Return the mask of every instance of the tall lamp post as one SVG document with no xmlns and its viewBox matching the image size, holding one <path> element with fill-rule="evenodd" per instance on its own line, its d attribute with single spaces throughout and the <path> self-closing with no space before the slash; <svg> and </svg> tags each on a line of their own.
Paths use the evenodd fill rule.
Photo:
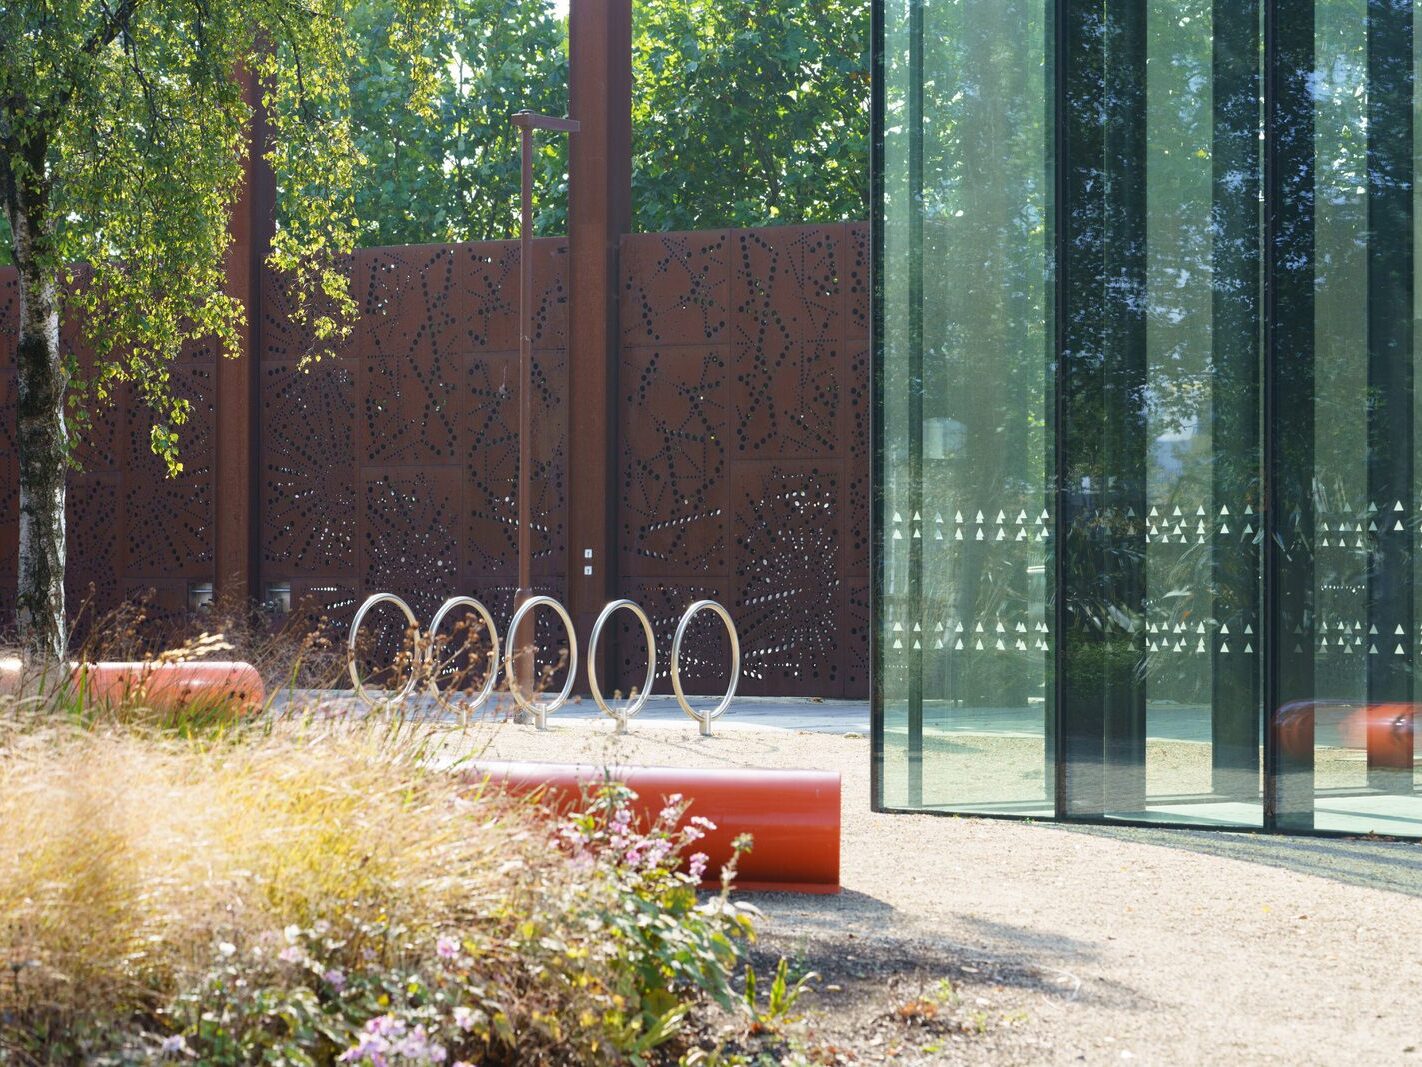
<svg viewBox="0 0 1422 1067">
<path fill-rule="evenodd" d="M 518 500 L 518 588 L 515 599 L 517 608 L 533 595 L 531 572 L 531 506 L 530 481 L 532 462 L 532 369 L 533 295 L 532 224 L 533 134 L 536 129 L 572 134 L 580 129 L 579 121 L 522 110 L 512 115 L 510 121 L 520 130 L 522 171 L 521 191 L 520 256 L 519 435 Z M 523 692 L 531 693 L 533 683 L 533 620 L 531 615 L 520 628 L 520 632 L 507 637 L 517 651 L 515 662 L 518 684 Z"/>
</svg>

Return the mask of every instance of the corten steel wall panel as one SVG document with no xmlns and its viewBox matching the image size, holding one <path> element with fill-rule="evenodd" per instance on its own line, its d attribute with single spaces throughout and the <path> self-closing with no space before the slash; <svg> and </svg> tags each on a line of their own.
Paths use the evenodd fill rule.
<svg viewBox="0 0 1422 1067">
<path fill-rule="evenodd" d="M 621 338 L 623 348 L 662 344 L 712 344 L 730 341 L 730 230 L 636 235 L 623 240 L 621 255 Z"/>
<path fill-rule="evenodd" d="M 214 581 L 213 433 L 215 418 L 215 353 L 211 344 L 197 343 L 187 346 L 171 368 L 171 389 L 193 405 L 189 421 L 178 428 L 183 473 L 169 479 L 165 464 L 150 452 L 152 416 L 129 386 L 118 386 L 109 407 L 95 413 L 88 431 L 75 437 L 75 455 L 80 467 L 68 474 L 66 603 L 72 618 L 87 604 L 81 624 L 114 609 L 123 599 L 152 595 L 150 634 L 162 635 L 164 624 L 186 610 L 189 583 Z M 0 478 L 0 634 L 13 626 L 18 543 L 18 474 L 15 428 L 17 391 L 14 363 L 18 334 L 18 288 L 14 269 L 0 269 Z M 75 356 L 82 375 L 93 367 L 94 355 L 83 342 L 81 319 L 71 314 L 61 324 L 61 347 Z"/>
<path fill-rule="evenodd" d="M 725 575 L 729 561 L 726 517 L 729 504 L 728 440 L 730 424 L 729 383 L 730 346 L 688 346 L 623 348 L 620 380 L 624 413 L 621 429 L 623 450 L 622 479 L 618 488 L 621 572 L 628 576 L 679 574 Z"/>
<path fill-rule="evenodd" d="M 461 458 L 469 477 L 464 573 L 477 585 L 493 580 L 517 583 L 517 525 L 519 353 L 472 354 L 464 358 L 461 379 L 470 406 L 464 421 Z M 543 580 L 564 573 L 567 553 L 568 387 L 567 349 L 535 350 L 531 378 L 533 392 L 533 468 L 531 476 L 532 577 Z"/>
<path fill-rule="evenodd" d="M 360 317 L 334 357 L 300 370 L 299 361 L 315 343 L 287 309 L 280 279 L 268 277 L 264 293 L 262 393 L 262 510 L 260 528 L 264 587 L 289 582 L 293 606 L 313 621 L 323 616 L 340 627 L 369 593 L 391 590 L 407 598 L 423 620 L 449 595 L 472 594 L 489 604 L 501 628 L 512 612 L 517 550 L 518 246 L 513 241 L 360 249 L 347 264 Z M 539 239 L 534 245 L 535 311 L 534 573 L 539 592 L 565 594 L 567 479 L 567 249 L 562 239 Z M 551 621 L 539 619 L 539 635 L 558 647 Z"/>
<path fill-rule="evenodd" d="M 659 688 L 667 688 L 669 642 L 682 609 L 693 599 L 710 596 L 730 606 L 740 623 L 746 661 L 745 693 L 857 696 L 866 692 L 868 537 L 867 230 L 854 225 L 627 236 L 621 249 L 619 436 L 615 510 L 622 592 L 645 604 L 659 637 Z M 259 588 L 289 582 L 294 606 L 340 624 L 376 588 L 405 592 L 424 609 L 459 591 L 484 598 L 502 624 L 511 612 L 516 576 L 517 244 L 494 242 L 361 250 L 346 261 L 360 313 L 353 332 L 318 363 L 300 363 L 319 346 L 307 324 L 295 322 L 282 278 L 265 276 L 259 306 Z M 85 470 L 71 479 L 71 600 L 77 603 L 93 581 L 101 611 L 124 596 L 155 590 L 154 614 L 176 621 L 185 611 L 188 582 L 213 579 L 214 506 L 212 492 L 215 352 L 191 345 L 174 368 L 175 387 L 194 402 L 193 420 L 183 430 L 184 476 L 169 482 L 147 448 L 148 420 L 126 391 L 81 449 Z M 539 592 L 566 593 L 569 418 L 567 249 L 564 240 L 536 241 L 534 575 Z M 5 366 L 0 383 L 0 606 L 13 603 L 15 506 L 13 370 Z M 713 692 L 726 681 L 725 642 L 709 619 L 692 630 L 684 671 L 690 689 Z M 619 682 L 640 685 L 646 659 L 639 629 L 618 618 Z M 0 338 L 14 345 L 14 272 L 0 272 Z M 553 619 L 539 616 L 540 642 L 560 645 Z"/>
<path fill-rule="evenodd" d="M 261 489 L 262 573 L 311 577 L 349 577 L 355 570 L 357 529 L 355 476 L 356 396 L 356 360 L 335 357 L 304 368 L 297 362 L 269 362 L 261 366 L 261 415 L 263 435 L 259 476 Z"/>
<path fill-rule="evenodd" d="M 842 695 L 841 646 L 846 628 L 839 510 L 843 505 L 843 462 L 819 459 L 766 459 L 734 464 L 732 477 L 733 599 L 729 607 L 740 631 L 744 673 L 763 695 Z"/>
<path fill-rule="evenodd" d="M 183 476 L 168 479 L 163 461 L 150 451 L 150 421 L 132 398 L 125 404 L 123 525 L 125 531 L 126 577 L 131 580 L 158 582 L 177 578 L 212 581 L 214 569 L 213 497 L 212 493 L 215 369 L 211 359 L 174 362 L 169 382 L 175 394 L 189 401 L 192 409 L 189 421 L 179 428 Z"/>
<path fill-rule="evenodd" d="M 369 592 L 387 591 L 403 597 L 421 619 L 430 617 L 445 598 L 458 588 L 462 506 L 462 470 L 455 466 L 390 468 L 362 467 L 362 527 L 358 576 L 361 587 Z"/>
<path fill-rule="evenodd" d="M 627 236 L 621 252 L 620 475 L 619 551 L 624 593 L 641 601 L 652 616 L 663 656 L 657 689 L 668 689 L 666 655 L 678 615 L 692 600 L 709 595 L 725 603 L 738 621 L 744 659 L 743 693 L 766 695 L 862 696 L 867 694 L 869 534 L 868 227 L 852 224 Z M 713 693 L 726 679 L 725 644 L 709 623 L 694 628 L 689 641 L 688 685 Z M 618 655 L 621 685 L 640 684 L 646 663 L 639 627 L 620 619 Z"/>
</svg>

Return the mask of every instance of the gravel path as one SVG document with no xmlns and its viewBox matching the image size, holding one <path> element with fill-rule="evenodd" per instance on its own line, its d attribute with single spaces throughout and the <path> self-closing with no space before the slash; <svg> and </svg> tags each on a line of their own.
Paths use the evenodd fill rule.
<svg viewBox="0 0 1422 1067">
<path fill-rule="evenodd" d="M 510 724 L 472 726 L 465 740 L 484 757 L 695 766 L 813 767 L 840 771 L 844 784 L 843 893 L 835 898 L 757 894 L 772 949 L 829 973 L 816 998 L 826 1062 L 1197 1063 L 1422 1064 L 1422 845 L 1121 829 L 1085 830 L 1049 824 L 928 816 L 878 815 L 869 811 L 867 738 L 727 724 L 712 739 L 699 738 L 693 725 L 638 723 L 631 734 L 617 738 L 603 722 L 555 719 L 548 733 Z M 946 977 L 956 989 L 952 1026 L 933 1028 L 933 992 Z"/>
</svg>

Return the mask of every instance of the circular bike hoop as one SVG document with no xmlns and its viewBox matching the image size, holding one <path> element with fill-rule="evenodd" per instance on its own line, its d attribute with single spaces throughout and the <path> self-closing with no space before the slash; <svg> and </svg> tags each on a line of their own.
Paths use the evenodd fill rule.
<svg viewBox="0 0 1422 1067">
<path fill-rule="evenodd" d="M 723 714 L 731 705 L 738 685 L 741 667 L 741 656 L 737 632 L 729 612 L 718 602 L 708 599 L 695 602 L 689 606 L 679 623 L 673 640 L 670 664 L 670 671 L 673 688 L 677 699 L 684 712 L 700 724 L 700 733 L 704 736 L 711 735 L 711 722 Z M 720 703 L 711 711 L 699 712 L 692 708 L 685 696 L 680 677 L 680 655 L 684 635 L 693 617 L 703 610 L 709 610 L 720 616 L 729 637 L 731 652 L 731 675 L 728 689 Z"/>
<path fill-rule="evenodd" d="M 505 671 L 510 691 L 519 709 L 535 713 L 537 729 L 546 729 L 546 716 L 558 710 L 566 701 L 575 683 L 578 661 L 578 650 L 575 628 L 570 616 L 562 604 L 550 596 L 540 595 L 530 598 L 520 605 L 510 621 L 507 632 Z M 567 679 L 561 692 L 550 702 L 531 700 L 520 691 L 514 661 L 519 651 L 515 646 L 517 632 L 522 621 L 539 606 L 547 606 L 553 609 L 562 621 L 569 640 L 569 658 Z"/>
<path fill-rule="evenodd" d="M 631 599 L 619 599 L 608 603 L 596 619 L 589 639 L 587 672 L 591 693 L 600 711 L 616 721 L 616 733 L 625 733 L 629 720 L 633 718 L 643 709 L 650 697 L 655 679 L 656 659 L 656 644 L 652 626 L 647 614 Z M 621 608 L 631 612 L 641 624 L 646 639 L 648 651 L 648 663 L 645 682 L 641 693 L 625 707 L 613 710 L 605 701 L 597 676 L 597 650 L 602 631 L 606 623 Z"/>
<path fill-rule="evenodd" d="M 421 668 L 418 641 L 412 653 L 412 663 L 410 676 L 401 690 L 393 697 L 377 700 L 368 693 L 360 679 L 356 664 L 357 633 L 366 615 L 377 605 L 387 602 L 395 604 L 405 616 L 411 629 L 418 635 L 419 624 L 412 610 L 404 600 L 392 593 L 376 593 L 367 598 L 357 611 L 352 621 L 348 642 L 348 662 L 350 675 L 356 695 L 370 707 L 385 706 L 397 706 L 405 701 L 414 689 L 420 676 Z"/>
<path fill-rule="evenodd" d="M 437 634 L 441 624 L 448 613 L 458 607 L 467 606 L 478 614 L 490 637 L 490 649 L 487 655 L 488 664 L 486 680 L 471 702 L 463 702 L 460 706 L 462 721 L 467 724 L 468 715 L 482 708 L 494 691 L 500 668 L 499 637 L 495 622 L 487 607 L 476 599 L 468 596 L 456 596 L 445 600 L 432 619 L 429 628 L 429 691 L 440 706 L 452 710 L 453 706 L 439 689 L 434 660 Z"/>
</svg>

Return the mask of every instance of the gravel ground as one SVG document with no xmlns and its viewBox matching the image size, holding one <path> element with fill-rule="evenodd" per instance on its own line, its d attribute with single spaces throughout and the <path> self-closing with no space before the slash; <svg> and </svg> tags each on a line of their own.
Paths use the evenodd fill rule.
<svg viewBox="0 0 1422 1067">
<path fill-rule="evenodd" d="M 1278 838 L 1178 831 L 1070 828 L 1049 824 L 931 816 L 877 815 L 869 810 L 868 739 L 727 724 L 712 738 L 699 738 L 692 724 L 640 724 L 620 738 L 603 722 L 555 719 L 547 732 L 510 724 L 472 726 L 460 745 L 484 757 L 695 766 L 808 767 L 840 771 L 844 782 L 842 894 L 828 898 L 759 893 L 749 898 L 765 912 L 763 952 L 788 955 L 797 966 L 823 975 L 808 1003 L 808 1051 L 822 1062 L 1141 1063 L 1422 1063 L 1422 961 L 1422 845 Z"/>
</svg>

